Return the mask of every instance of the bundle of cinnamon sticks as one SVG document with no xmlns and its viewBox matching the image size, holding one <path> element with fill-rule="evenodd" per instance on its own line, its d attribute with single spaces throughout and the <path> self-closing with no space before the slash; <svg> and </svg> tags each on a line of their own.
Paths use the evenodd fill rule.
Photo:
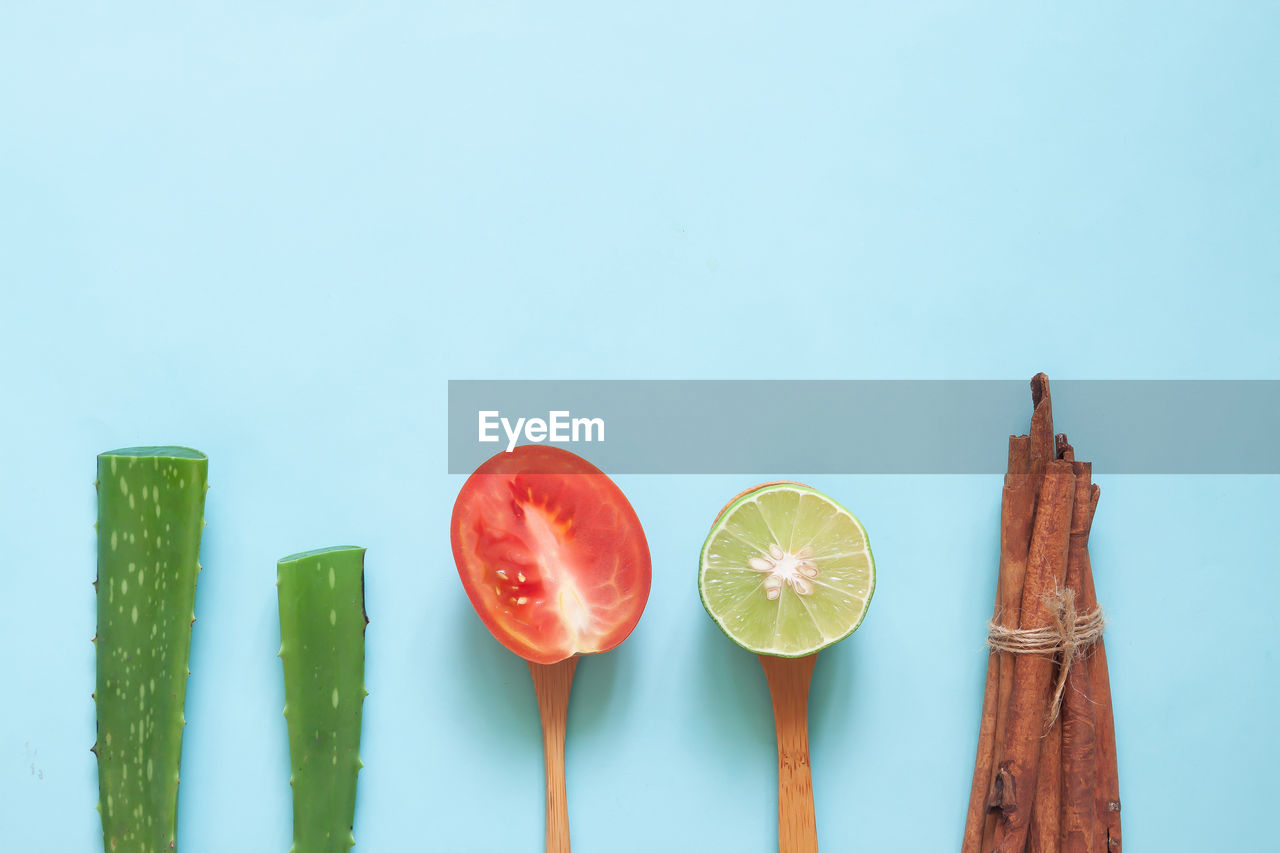
<svg viewBox="0 0 1280 853">
<path fill-rule="evenodd" d="M 1120 853 L 1120 811 L 1113 717 L 1107 664 L 1087 542 L 1100 491 L 1091 481 L 1091 463 L 1076 460 L 1065 434 L 1054 435 L 1048 378 L 1040 373 L 1031 382 L 1034 409 L 1029 435 L 1011 436 L 1002 501 L 1000 561 L 981 723 L 962 853 L 1048 853 L 1052 851 Z"/>
</svg>

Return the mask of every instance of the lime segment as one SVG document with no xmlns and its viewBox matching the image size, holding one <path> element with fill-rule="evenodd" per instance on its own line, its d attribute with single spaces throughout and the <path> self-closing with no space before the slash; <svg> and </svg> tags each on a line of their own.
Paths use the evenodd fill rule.
<svg viewBox="0 0 1280 853">
<path fill-rule="evenodd" d="M 763 486 L 739 496 L 719 515 L 702 549 L 699 578 L 700 595 L 709 614 L 733 641 L 753 652 L 788 657 L 811 654 L 850 635 L 862 621 L 875 586 L 875 569 L 865 530 L 855 516 L 828 496 L 801 484 L 781 483 Z"/>
</svg>

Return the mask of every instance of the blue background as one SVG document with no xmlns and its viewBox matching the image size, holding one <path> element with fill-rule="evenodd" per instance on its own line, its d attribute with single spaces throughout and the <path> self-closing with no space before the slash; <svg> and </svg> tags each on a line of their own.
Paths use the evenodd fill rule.
<svg viewBox="0 0 1280 853">
<path fill-rule="evenodd" d="M 207 451 L 212 469 L 187 708 L 179 845 L 181 851 L 287 851 L 290 813 L 274 578 L 277 557 L 348 541 L 368 550 L 368 682 L 356 850 L 537 851 L 542 843 L 541 751 L 526 667 L 489 638 L 461 593 L 447 542 L 447 519 L 461 479 L 444 473 L 447 378 L 1020 378 L 1280 378 L 1275 329 L 1280 262 L 1277 6 L 1264 3 L 850 3 L 775 9 L 772 4 L 330 3 L 11 4 L 0 16 L 0 361 L 4 366 L 0 511 L 0 817 L 7 851 L 94 851 L 100 845 L 93 755 L 94 454 L 121 445 L 178 442 Z M 1100 594 L 1107 609 L 1126 832 L 1132 852 L 1273 847 L 1270 813 L 1277 796 L 1276 477 L 1119 477 L 1097 472 L 1104 493 L 1092 544 Z M 814 477 L 864 520 L 879 562 L 879 589 L 864 627 L 818 662 L 811 713 L 817 807 L 824 851 L 956 849 L 976 737 L 997 541 L 998 477 Z M 695 556 L 716 509 L 754 477 L 619 477 L 646 526 L 655 564 L 652 599 L 636 633 L 617 651 L 581 664 L 573 697 L 567 759 L 575 848 L 585 851 L 774 849 L 774 732 L 760 667 L 715 630 L 695 595 Z"/>
</svg>

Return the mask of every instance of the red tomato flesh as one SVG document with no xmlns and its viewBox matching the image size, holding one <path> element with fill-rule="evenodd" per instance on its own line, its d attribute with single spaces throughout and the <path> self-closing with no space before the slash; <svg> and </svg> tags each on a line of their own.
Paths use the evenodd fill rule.
<svg viewBox="0 0 1280 853">
<path fill-rule="evenodd" d="M 576 655 L 609 651 L 629 635 L 637 623 L 648 599 L 651 581 L 650 553 L 640 522 L 621 490 L 601 471 L 571 452 L 545 445 L 523 445 L 490 458 L 467 479 L 455 503 L 451 527 L 452 550 L 464 588 L 485 626 L 509 649 L 528 660 L 549 665 Z"/>
</svg>

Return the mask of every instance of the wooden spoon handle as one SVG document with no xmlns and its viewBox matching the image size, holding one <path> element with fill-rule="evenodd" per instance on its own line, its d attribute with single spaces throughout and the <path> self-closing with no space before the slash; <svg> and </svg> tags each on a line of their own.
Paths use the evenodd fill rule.
<svg viewBox="0 0 1280 853">
<path fill-rule="evenodd" d="M 555 664 L 529 663 L 537 699 L 542 726 L 546 784 L 546 835 L 545 850 L 549 853 L 570 853 L 570 839 L 564 761 L 564 751 L 567 711 L 574 672 L 578 658 L 574 657 Z"/>
<path fill-rule="evenodd" d="M 817 853 L 818 849 L 808 743 L 807 710 L 810 681 L 817 654 L 797 658 L 783 658 L 766 655 L 758 655 L 769 685 L 774 712 L 779 764 L 779 814 L 778 825 L 780 853 Z"/>
</svg>

